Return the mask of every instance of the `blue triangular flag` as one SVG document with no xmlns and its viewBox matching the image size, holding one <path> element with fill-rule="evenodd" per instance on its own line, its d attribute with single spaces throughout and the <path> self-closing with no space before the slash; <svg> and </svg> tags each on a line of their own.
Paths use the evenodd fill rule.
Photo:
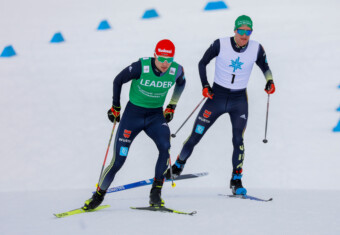
<svg viewBox="0 0 340 235">
<path fill-rule="evenodd" d="M 222 9 L 226 9 L 228 8 L 225 2 L 223 1 L 216 1 L 212 2 L 208 2 L 204 9 L 205 11 L 216 10 Z"/>
<path fill-rule="evenodd" d="M 104 21 L 101 21 L 97 29 L 98 30 L 106 30 L 111 29 L 111 28 L 107 20 L 102 20 Z"/>
<path fill-rule="evenodd" d="M 152 18 L 159 17 L 159 16 L 155 9 L 149 9 L 151 10 L 146 10 L 143 16 L 142 17 L 143 19 L 147 19 Z"/>
<path fill-rule="evenodd" d="M 333 132 L 340 132 L 340 119 L 336 127 L 333 128 Z"/>
<path fill-rule="evenodd" d="M 0 56 L 1 57 L 8 57 L 15 56 L 16 54 L 16 53 L 11 45 L 10 45 L 6 47 L 5 47 Z"/>
<path fill-rule="evenodd" d="M 60 32 L 56 32 L 58 33 L 55 33 L 50 42 L 53 43 L 58 43 L 63 42 L 65 41 L 61 33 Z"/>
</svg>

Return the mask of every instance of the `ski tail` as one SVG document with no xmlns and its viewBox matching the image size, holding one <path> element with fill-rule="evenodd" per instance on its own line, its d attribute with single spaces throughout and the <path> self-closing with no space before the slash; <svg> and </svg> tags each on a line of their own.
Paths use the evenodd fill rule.
<svg viewBox="0 0 340 235">
<path fill-rule="evenodd" d="M 186 174 L 180 175 L 177 177 L 173 179 L 175 180 L 181 180 L 195 178 L 206 176 L 210 173 L 207 172 L 200 172 L 202 173 L 198 173 Z M 171 179 L 167 179 L 166 181 L 171 181 Z"/>
<path fill-rule="evenodd" d="M 147 207 L 129 207 L 132 209 L 141 210 L 161 212 L 171 213 L 178 214 L 189 215 L 193 215 L 197 213 L 197 211 L 187 212 L 180 211 L 172 209 L 162 206 L 149 206 Z"/>
</svg>

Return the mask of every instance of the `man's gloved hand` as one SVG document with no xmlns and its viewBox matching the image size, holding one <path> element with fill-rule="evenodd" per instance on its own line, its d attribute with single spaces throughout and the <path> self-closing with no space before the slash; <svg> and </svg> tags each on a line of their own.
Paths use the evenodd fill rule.
<svg viewBox="0 0 340 235">
<path fill-rule="evenodd" d="M 203 96 L 209 98 L 209 99 L 213 99 L 213 95 L 214 95 L 212 92 L 212 87 L 211 89 L 210 85 L 205 85 L 203 89 L 202 94 Z"/>
<path fill-rule="evenodd" d="M 177 106 L 173 104 L 169 104 L 169 106 L 168 104 L 164 112 L 163 113 L 164 116 L 167 123 L 168 123 L 173 119 L 174 113 L 176 107 Z"/>
<path fill-rule="evenodd" d="M 275 86 L 273 80 L 268 80 L 265 87 L 265 92 L 268 94 L 273 94 L 275 91 Z"/>
<path fill-rule="evenodd" d="M 109 120 L 112 122 L 117 121 L 115 122 L 119 122 L 120 120 L 120 113 L 121 107 L 118 107 L 113 105 L 111 108 L 112 109 L 109 109 L 107 113 L 108 115 Z"/>
</svg>

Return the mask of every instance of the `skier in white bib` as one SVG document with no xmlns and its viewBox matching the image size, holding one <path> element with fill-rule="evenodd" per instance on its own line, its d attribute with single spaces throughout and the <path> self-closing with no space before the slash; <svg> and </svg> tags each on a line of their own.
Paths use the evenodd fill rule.
<svg viewBox="0 0 340 235">
<path fill-rule="evenodd" d="M 226 37 L 215 40 L 207 50 L 199 63 L 199 69 L 200 77 L 203 88 L 202 95 L 208 98 L 199 113 L 195 121 L 193 129 L 191 134 L 184 144 L 182 149 L 175 163 L 172 167 L 174 177 L 180 175 L 188 158 L 190 157 L 195 146 L 201 139 L 206 132 L 221 115 L 225 113 L 229 114 L 232 126 L 232 134 L 233 152 L 232 156 L 233 170 L 230 182 L 230 187 L 234 195 L 244 195 L 248 192 L 243 186 L 241 181 L 244 156 L 244 144 L 243 137 L 246 127 L 248 116 L 248 105 L 246 89 L 254 63 L 258 65 L 264 74 L 266 80 L 265 91 L 269 94 L 274 94 L 275 88 L 271 71 L 268 64 L 265 52 L 261 44 L 253 40 L 249 40 L 253 29 L 253 24 L 251 18 L 243 14 L 236 19 L 234 30 L 235 35 L 232 37 Z M 216 56 L 214 81 L 212 89 L 208 81 L 206 73 L 206 67 L 209 63 Z M 170 178 L 170 168 L 166 173 L 166 178 Z"/>
</svg>

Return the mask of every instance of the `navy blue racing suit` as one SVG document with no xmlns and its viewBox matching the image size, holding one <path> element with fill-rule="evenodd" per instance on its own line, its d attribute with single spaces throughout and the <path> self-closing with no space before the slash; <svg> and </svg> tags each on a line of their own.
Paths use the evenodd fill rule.
<svg viewBox="0 0 340 235">
<path fill-rule="evenodd" d="M 229 89 L 218 84 L 214 83 L 211 91 L 214 93 L 213 99 L 207 99 L 200 111 L 195 121 L 191 134 L 185 142 L 178 158 L 182 161 L 186 161 L 191 155 L 195 146 L 196 146 L 203 136 L 213 124 L 222 114 L 227 113 L 229 114 L 232 127 L 232 136 L 233 152 L 232 156 L 233 172 L 238 174 L 242 173 L 242 169 L 244 157 L 244 143 L 243 138 L 247 123 L 248 115 L 248 101 L 246 88 L 244 89 Z M 209 85 L 206 73 L 206 67 L 212 59 L 219 55 L 220 51 L 220 41 L 217 39 L 207 50 L 199 63 L 199 70 L 201 81 L 203 87 Z M 264 74 L 267 80 L 272 79 L 272 75 L 268 65 L 266 55 L 261 44 L 260 43 L 258 50 L 256 63 L 260 68 Z M 233 38 L 230 38 L 230 42 L 232 47 L 235 52 L 241 53 L 247 49 L 247 45 L 243 47 L 238 47 Z"/>
<path fill-rule="evenodd" d="M 170 131 L 167 123 L 163 115 L 163 107 L 155 108 L 146 108 L 135 105 L 129 101 L 120 120 L 114 143 L 113 153 L 113 157 L 109 166 L 106 167 L 99 183 L 99 188 L 102 190 L 106 190 L 110 185 L 114 179 L 117 172 L 118 172 L 125 162 L 131 145 L 135 137 L 142 131 L 143 131 L 153 140 L 157 147 L 159 154 L 155 169 L 155 179 L 160 180 L 164 180 L 164 173 L 168 167 L 168 163 L 170 146 Z M 142 72 L 142 65 L 140 61 L 136 61 L 127 67 L 114 79 L 113 92 L 113 105 L 119 107 L 120 107 L 120 96 L 122 85 L 134 79 L 140 79 Z M 170 104 L 176 105 L 185 86 L 185 78 L 183 68 L 179 64 L 179 71 L 177 74 L 174 91 L 171 99 Z M 156 68 L 154 57 L 151 61 L 152 69 L 153 73 L 157 76 L 161 76 L 164 74 Z"/>
<path fill-rule="evenodd" d="M 243 135 L 246 128 L 248 113 L 248 106 L 246 89 L 238 90 L 231 90 L 214 83 L 212 89 L 214 94 L 213 99 L 208 99 L 202 107 L 195 121 L 191 134 L 184 145 L 179 156 L 179 160 L 187 160 L 190 156 L 196 144 L 200 141 L 203 136 L 218 118 L 225 113 L 229 113 L 230 118 L 232 125 L 232 132 L 233 136 L 232 140 L 234 148 L 232 158 L 233 166 L 234 170 L 242 168 L 244 156 Z"/>
</svg>

